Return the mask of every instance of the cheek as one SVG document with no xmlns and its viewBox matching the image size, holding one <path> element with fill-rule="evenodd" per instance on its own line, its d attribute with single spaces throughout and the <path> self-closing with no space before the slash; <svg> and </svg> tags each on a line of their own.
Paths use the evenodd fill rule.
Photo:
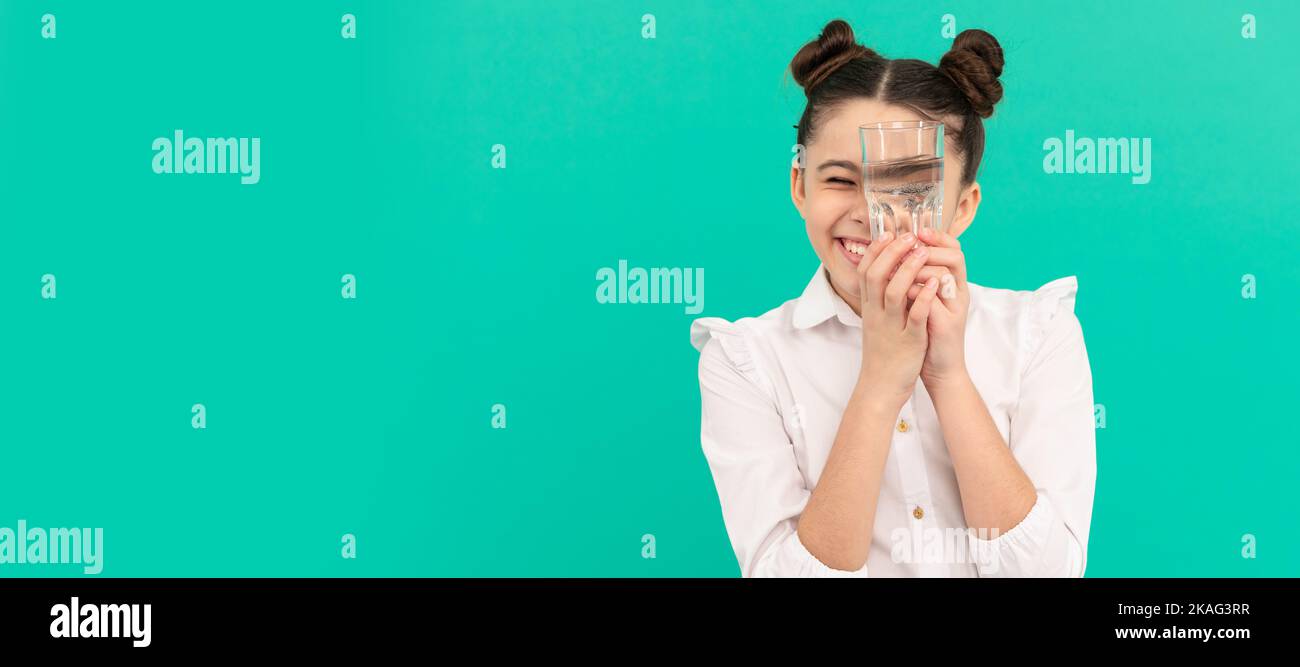
<svg viewBox="0 0 1300 667">
<path fill-rule="evenodd" d="M 823 224 L 810 215 L 805 220 L 806 233 L 812 248 L 818 256 L 824 260 L 826 259 L 825 253 L 829 249 L 831 242 L 829 231 L 830 225 Z"/>
<path fill-rule="evenodd" d="M 847 197 L 834 196 L 837 193 L 818 193 L 818 196 L 809 197 L 806 218 L 806 225 L 810 235 L 829 237 L 831 231 L 837 222 L 846 215 L 851 207 L 846 201 Z"/>
</svg>

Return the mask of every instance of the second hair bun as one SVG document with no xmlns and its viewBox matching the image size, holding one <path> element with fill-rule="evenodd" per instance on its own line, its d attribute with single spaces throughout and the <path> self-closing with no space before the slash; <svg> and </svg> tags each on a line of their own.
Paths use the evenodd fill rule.
<svg viewBox="0 0 1300 667">
<path fill-rule="evenodd" d="M 958 87 L 966 96 L 976 114 L 985 119 L 992 115 L 994 106 L 1003 97 L 1003 87 L 999 80 L 1004 64 L 1004 58 L 1001 46 L 991 34 L 979 29 L 967 29 L 957 36 L 951 48 L 940 60 L 939 67 Z"/>
</svg>

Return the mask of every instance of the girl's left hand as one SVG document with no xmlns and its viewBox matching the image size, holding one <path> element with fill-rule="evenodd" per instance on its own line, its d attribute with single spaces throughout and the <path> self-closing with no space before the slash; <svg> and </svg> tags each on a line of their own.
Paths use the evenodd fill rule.
<svg viewBox="0 0 1300 667">
<path fill-rule="evenodd" d="M 947 233 L 925 228 L 920 231 L 920 240 L 931 247 L 925 263 L 946 269 L 939 284 L 938 295 L 931 307 L 927 325 L 929 340 L 928 347 L 919 376 L 931 394 L 949 383 L 962 381 L 968 377 L 965 361 L 965 332 L 970 300 L 964 255 L 957 239 Z"/>
</svg>

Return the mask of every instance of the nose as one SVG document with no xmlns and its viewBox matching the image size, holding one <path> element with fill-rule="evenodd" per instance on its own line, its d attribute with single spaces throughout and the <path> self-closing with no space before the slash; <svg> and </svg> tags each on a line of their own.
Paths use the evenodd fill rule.
<svg viewBox="0 0 1300 667">
<path fill-rule="evenodd" d="M 872 219 L 870 214 L 869 205 L 865 197 L 859 196 L 854 206 L 846 212 L 849 218 L 865 229 L 869 229 L 871 224 Z M 875 235 L 872 235 L 868 238 L 875 239 Z"/>
</svg>

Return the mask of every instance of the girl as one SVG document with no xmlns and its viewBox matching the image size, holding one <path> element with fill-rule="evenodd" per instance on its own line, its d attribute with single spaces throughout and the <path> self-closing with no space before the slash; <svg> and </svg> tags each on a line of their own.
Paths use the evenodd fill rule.
<svg viewBox="0 0 1300 667">
<path fill-rule="evenodd" d="M 800 296 L 754 319 L 699 318 L 691 324 L 692 343 L 701 352 L 702 445 L 717 488 L 727 531 L 744 576 L 1083 576 L 1096 474 L 1091 372 L 1080 324 L 1074 313 L 1076 276 L 1061 277 L 1029 292 L 994 288 L 970 283 L 959 237 L 973 223 L 982 196 L 976 175 L 984 144 L 983 123 L 1002 96 L 1003 50 L 991 35 L 978 29 L 962 31 L 937 67 L 918 60 L 890 60 L 857 43 L 849 24 L 836 19 L 794 56 L 789 69 L 808 97 L 796 134 L 805 158 L 791 170 L 791 194 L 821 264 Z M 942 232 L 922 230 L 918 241 L 907 227 L 872 241 L 861 183 L 859 125 L 894 120 L 933 120 L 946 124 L 944 202 Z"/>
</svg>

